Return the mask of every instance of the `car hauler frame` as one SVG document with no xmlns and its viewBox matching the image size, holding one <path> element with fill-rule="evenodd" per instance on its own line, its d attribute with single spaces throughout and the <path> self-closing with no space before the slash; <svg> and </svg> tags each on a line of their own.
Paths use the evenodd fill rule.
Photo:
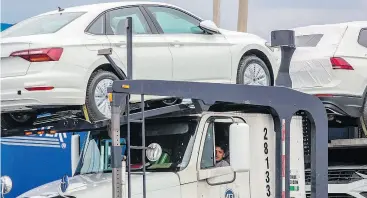
<svg viewBox="0 0 367 198">
<path fill-rule="evenodd" d="M 40 128 L 32 129 L 28 127 L 6 130 L 2 130 L 1 137 L 10 136 L 38 134 L 89 131 L 98 130 L 108 127 L 109 132 L 112 142 L 113 198 L 122 198 L 121 180 L 122 162 L 120 139 L 120 127 L 123 123 L 128 125 L 127 146 L 128 198 L 131 198 L 130 171 L 130 149 L 140 149 L 145 150 L 145 139 L 144 118 L 174 112 L 179 112 L 188 108 L 184 105 L 176 105 L 145 111 L 144 106 L 144 95 L 166 96 L 193 99 L 196 111 L 204 111 L 217 102 L 223 102 L 243 104 L 250 108 L 263 108 L 270 109 L 273 118 L 276 135 L 276 197 L 290 198 L 289 184 L 290 170 L 290 138 L 289 129 L 292 116 L 299 111 L 305 112 L 311 123 L 311 198 L 326 198 L 328 194 L 328 182 L 327 178 L 328 160 L 327 116 L 322 102 L 316 97 L 290 89 L 291 83 L 288 70 L 291 57 L 294 51 L 294 33 L 290 31 L 272 31 L 272 46 L 280 46 L 282 54 L 281 64 L 278 77 L 276 81 L 277 87 L 254 86 L 211 83 L 205 83 L 174 81 L 150 80 L 132 80 L 132 17 L 127 18 L 127 47 L 128 71 L 127 79 L 114 81 L 112 86 L 108 89 L 112 115 L 111 120 L 104 120 L 92 123 L 85 120 L 68 115 L 52 124 L 47 126 L 47 122 Z M 142 146 L 130 146 L 130 122 L 137 122 L 142 123 Z M 130 94 L 141 94 L 141 113 L 130 114 L 129 105 Z M 115 70 L 119 70 L 115 65 L 112 60 L 108 58 L 112 50 L 99 50 L 99 55 L 105 55 Z M 145 179 L 145 168 L 143 168 L 143 196 L 146 196 Z M 121 116 L 121 110 L 124 110 L 125 115 Z"/>
</svg>

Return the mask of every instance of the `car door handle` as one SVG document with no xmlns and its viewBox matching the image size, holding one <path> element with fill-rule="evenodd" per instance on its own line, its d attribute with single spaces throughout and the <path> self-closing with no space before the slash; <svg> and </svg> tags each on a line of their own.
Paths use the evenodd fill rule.
<svg viewBox="0 0 367 198">
<path fill-rule="evenodd" d="M 123 47 L 126 46 L 126 42 L 124 41 L 119 41 L 115 43 L 115 46 L 119 47 Z"/>
<path fill-rule="evenodd" d="M 170 46 L 175 47 L 179 47 L 184 45 L 179 41 L 175 40 L 177 41 L 173 41 L 171 44 L 170 42 Z"/>
</svg>

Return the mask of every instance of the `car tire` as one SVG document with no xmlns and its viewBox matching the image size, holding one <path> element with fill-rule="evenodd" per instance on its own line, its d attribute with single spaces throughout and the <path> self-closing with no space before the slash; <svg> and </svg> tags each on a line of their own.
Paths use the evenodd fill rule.
<svg viewBox="0 0 367 198">
<path fill-rule="evenodd" d="M 163 105 L 165 106 L 169 106 L 179 104 L 183 101 L 182 100 L 181 98 L 168 98 L 170 99 L 166 99 L 162 101 Z"/>
<path fill-rule="evenodd" d="M 110 118 L 111 112 L 111 107 L 109 102 L 108 99 L 107 87 L 113 84 L 112 83 L 112 82 L 119 79 L 113 72 L 102 70 L 98 70 L 94 72 L 93 72 L 88 82 L 86 94 L 86 99 L 85 103 L 89 118 L 89 120 L 93 122 L 94 121 L 102 120 L 108 118 Z M 101 104 L 105 110 L 105 112 L 100 111 L 98 107 L 97 101 L 102 103 Z M 97 89 L 98 86 L 98 91 Z"/>
<path fill-rule="evenodd" d="M 240 60 L 237 72 L 237 76 L 236 83 L 239 84 L 251 85 L 266 86 L 270 86 L 272 85 L 272 81 L 271 74 L 268 67 L 263 60 L 262 60 L 258 57 L 254 55 L 247 55 L 249 56 L 245 56 Z M 263 79 L 258 79 L 264 74 L 266 79 L 262 80 Z"/>
<path fill-rule="evenodd" d="M 37 114 L 35 113 L 30 113 L 26 112 L 28 113 L 7 113 L 1 114 L 1 127 L 5 129 L 10 129 L 18 127 L 33 125 L 34 122 L 37 118 Z M 21 117 L 21 116 L 26 116 L 22 118 Z"/>
<path fill-rule="evenodd" d="M 361 127 L 364 137 L 367 137 L 367 99 L 365 99 L 364 104 L 362 109 L 362 113 L 359 119 L 359 123 L 358 121 L 359 127 Z"/>
</svg>

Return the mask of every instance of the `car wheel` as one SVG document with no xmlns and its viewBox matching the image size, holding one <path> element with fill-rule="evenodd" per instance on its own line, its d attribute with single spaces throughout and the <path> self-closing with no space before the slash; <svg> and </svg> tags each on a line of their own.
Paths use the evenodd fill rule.
<svg viewBox="0 0 367 198">
<path fill-rule="evenodd" d="M 167 99 L 164 99 L 162 102 L 164 105 L 169 106 L 177 104 L 180 104 L 182 101 L 182 99 L 178 98 L 171 98 Z"/>
<path fill-rule="evenodd" d="M 264 61 L 254 55 L 250 55 L 248 56 L 244 56 L 241 60 L 238 67 L 236 83 L 238 84 L 251 85 L 266 86 L 270 86 L 272 85 L 270 72 L 267 66 L 264 62 Z"/>
<path fill-rule="evenodd" d="M 120 79 L 113 73 L 109 71 L 101 70 L 92 73 L 87 86 L 86 101 L 86 106 L 88 113 L 90 121 L 95 121 L 104 119 L 111 118 L 111 106 L 108 97 L 107 88 L 112 85 L 113 81 Z"/>
<path fill-rule="evenodd" d="M 32 125 L 37 118 L 37 114 L 35 113 L 31 113 L 27 112 L 25 113 L 21 112 L 19 113 L 9 113 L 1 114 L 1 127 L 7 129 L 11 129 L 16 127 L 27 126 Z"/>
</svg>

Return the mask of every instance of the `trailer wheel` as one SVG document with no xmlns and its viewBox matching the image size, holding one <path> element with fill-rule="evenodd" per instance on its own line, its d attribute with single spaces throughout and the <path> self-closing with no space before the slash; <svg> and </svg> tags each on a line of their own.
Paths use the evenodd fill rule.
<svg viewBox="0 0 367 198">
<path fill-rule="evenodd" d="M 236 83 L 239 84 L 251 85 L 266 86 L 271 86 L 271 75 L 269 69 L 263 60 L 262 60 L 258 57 L 254 55 L 247 55 L 249 56 L 244 56 L 241 60 L 238 67 Z"/>
<path fill-rule="evenodd" d="M 7 113 L 1 114 L 1 127 L 7 129 L 11 129 L 16 127 L 27 126 L 32 125 L 37 118 L 37 113 L 26 112 L 26 113 L 21 112 L 19 113 Z"/>
<path fill-rule="evenodd" d="M 93 72 L 89 80 L 87 87 L 86 95 L 86 99 L 85 103 L 90 121 L 95 121 L 104 119 L 111 118 L 111 107 L 108 98 L 107 88 L 112 85 L 113 81 L 120 79 L 113 73 L 109 71 L 101 70 L 97 71 Z"/>
</svg>

